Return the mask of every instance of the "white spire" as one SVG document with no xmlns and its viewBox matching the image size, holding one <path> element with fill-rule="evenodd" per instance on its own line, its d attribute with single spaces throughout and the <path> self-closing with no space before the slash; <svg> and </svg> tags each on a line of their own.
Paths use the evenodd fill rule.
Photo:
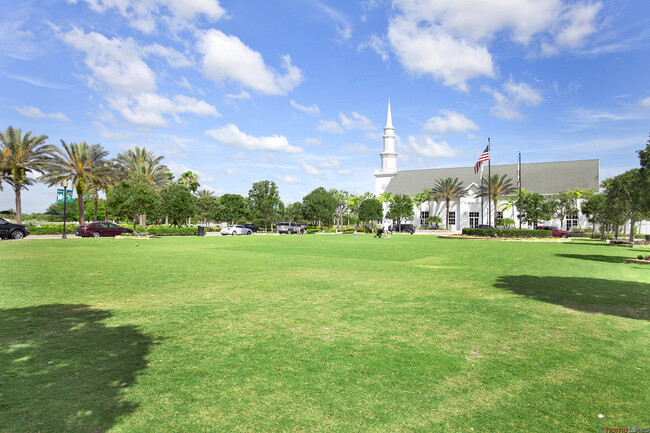
<svg viewBox="0 0 650 433">
<path fill-rule="evenodd" d="M 391 109 L 390 104 L 390 97 L 388 101 L 388 105 L 387 120 L 385 129 L 386 128 L 393 128 L 392 121 Z"/>
</svg>

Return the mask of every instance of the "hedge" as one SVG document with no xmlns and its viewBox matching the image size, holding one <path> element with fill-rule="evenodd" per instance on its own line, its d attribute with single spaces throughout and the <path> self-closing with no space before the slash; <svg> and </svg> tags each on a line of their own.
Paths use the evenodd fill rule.
<svg viewBox="0 0 650 433">
<path fill-rule="evenodd" d="M 552 237 L 552 231 L 548 230 L 511 229 L 489 229 L 467 228 L 463 228 L 462 234 L 471 236 L 494 237 L 512 237 L 516 238 L 525 237 L 532 237 L 543 238 Z"/>
<path fill-rule="evenodd" d="M 40 226 L 31 226 L 31 225 L 27 227 L 31 235 L 62 235 L 63 231 L 63 224 L 43 224 Z M 74 234 L 77 224 L 75 223 L 66 223 L 66 234 Z"/>
</svg>

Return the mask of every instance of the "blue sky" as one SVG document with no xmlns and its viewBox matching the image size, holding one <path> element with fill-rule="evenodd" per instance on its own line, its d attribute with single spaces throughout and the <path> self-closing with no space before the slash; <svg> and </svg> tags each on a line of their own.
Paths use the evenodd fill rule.
<svg viewBox="0 0 650 433">
<path fill-rule="evenodd" d="M 398 169 L 472 166 L 491 136 L 493 164 L 515 163 L 519 149 L 525 162 L 600 158 L 601 180 L 639 165 L 635 150 L 643 148 L 650 130 L 650 1 L 493 0 L 372 0 L 348 1 L 304 0 L 247 1 L 207 0 L 25 0 L 18 2 L 1 0 L 0 11 L 0 113 L 5 125 L 48 136 L 50 143 L 81 141 L 101 144 L 113 155 L 138 145 L 155 151 L 176 175 L 188 170 L 198 173 L 202 187 L 222 193 L 246 194 L 255 180 L 275 180 L 285 203 L 297 201 L 319 185 L 360 194 L 374 189 L 373 171 L 379 167 L 388 98 L 398 142 Z M 36 184 L 23 194 L 23 211 L 44 211 L 55 198 L 55 189 Z M 14 194 L 7 184 L 0 193 L 0 209 L 14 208 Z"/>
</svg>

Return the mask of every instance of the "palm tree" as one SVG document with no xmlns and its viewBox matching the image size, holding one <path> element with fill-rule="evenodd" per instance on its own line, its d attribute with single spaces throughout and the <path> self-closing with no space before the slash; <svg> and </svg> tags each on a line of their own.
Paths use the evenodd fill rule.
<svg viewBox="0 0 650 433">
<path fill-rule="evenodd" d="M 482 180 L 483 186 L 480 191 L 489 191 L 489 195 L 491 196 L 494 206 L 495 213 L 494 216 L 494 227 L 496 227 L 498 218 L 497 205 L 500 197 L 506 196 L 512 194 L 518 190 L 513 186 L 511 178 L 510 180 L 506 174 L 492 174 L 489 179 L 485 177 Z"/>
<path fill-rule="evenodd" d="M 391 204 L 394 199 L 392 191 L 384 191 L 379 195 L 378 199 L 383 206 L 384 212 L 386 211 L 388 205 L 386 203 Z"/>
<path fill-rule="evenodd" d="M 446 228 L 449 228 L 449 216 L 451 200 L 458 198 L 464 197 L 467 193 L 463 186 L 463 183 L 456 178 L 446 177 L 447 178 L 437 179 L 435 185 L 431 190 L 433 196 L 437 199 L 445 201 L 446 209 Z"/>
<path fill-rule="evenodd" d="M 129 174 L 144 174 L 149 180 L 150 184 L 160 189 L 167 185 L 170 179 L 168 175 L 168 168 L 159 162 L 165 157 L 161 156 L 157 157 L 145 148 L 140 148 L 136 146 L 134 150 L 130 149 L 121 154 L 118 154 L 117 161 Z"/>
<path fill-rule="evenodd" d="M 99 195 L 99 191 L 106 193 L 124 178 L 124 173 L 114 160 L 104 162 L 105 166 L 102 170 L 102 176 L 93 176 L 89 181 L 87 185 L 89 189 L 93 191 L 94 209 L 94 221 L 97 221 L 97 216 Z M 104 220 L 108 222 L 109 210 L 108 212 L 109 205 L 107 197 L 105 207 L 105 215 Z"/>
<path fill-rule="evenodd" d="M 109 169 L 105 158 L 108 154 L 100 144 L 89 145 L 84 141 L 67 144 L 64 140 L 60 140 L 64 150 L 54 145 L 48 145 L 52 158 L 47 165 L 47 172 L 42 176 L 42 180 L 50 186 L 59 185 L 64 181 L 69 181 L 76 190 L 78 198 L 78 208 L 80 225 L 85 224 L 85 217 L 84 194 L 89 184 L 98 182 L 100 178 L 107 176 Z"/>
<path fill-rule="evenodd" d="M 196 193 L 200 184 L 198 181 L 199 176 L 191 171 L 187 171 L 180 176 L 178 180 L 179 183 L 184 184 L 188 186 L 191 192 Z"/>
<path fill-rule="evenodd" d="M 21 129 L 14 129 L 11 125 L 4 131 L 0 132 L 0 172 L 3 180 L 13 187 L 15 193 L 16 215 L 16 219 L 19 225 L 22 221 L 21 191 L 34 183 L 34 179 L 29 178 L 28 175 L 33 172 L 43 173 L 45 164 L 50 160 L 50 156 L 46 142 L 48 137 L 44 135 L 32 136 L 31 130 L 23 135 Z"/>
<path fill-rule="evenodd" d="M 147 178 L 150 184 L 154 186 L 159 190 L 165 187 L 173 178 L 170 174 L 168 168 L 161 163 L 163 156 L 156 157 L 152 152 L 143 147 L 141 148 L 136 146 L 133 151 L 130 149 L 121 154 L 118 154 L 117 159 L 118 164 L 130 175 L 141 174 Z M 140 223 L 143 228 L 146 224 L 146 213 L 140 216 Z"/>
<path fill-rule="evenodd" d="M 425 187 L 423 191 L 412 196 L 412 201 L 416 204 L 418 212 L 418 217 L 422 216 L 421 215 L 421 205 L 428 200 L 429 194 L 429 190 Z"/>
<path fill-rule="evenodd" d="M 206 189 L 202 189 L 197 191 L 197 197 L 200 198 L 208 197 L 212 197 L 214 196 L 214 192 Z"/>
</svg>

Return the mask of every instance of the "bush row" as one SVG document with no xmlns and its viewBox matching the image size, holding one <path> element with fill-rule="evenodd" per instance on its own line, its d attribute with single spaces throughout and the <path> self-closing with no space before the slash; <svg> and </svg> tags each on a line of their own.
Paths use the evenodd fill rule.
<svg viewBox="0 0 650 433">
<path fill-rule="evenodd" d="M 552 232 L 549 230 L 540 230 L 518 229 L 489 229 L 467 228 L 463 228 L 462 234 L 471 236 L 494 237 L 513 237 L 517 238 L 524 237 L 532 237 L 543 238 L 552 237 Z"/>
<path fill-rule="evenodd" d="M 63 233 L 63 224 L 43 224 L 40 226 L 28 226 L 29 234 L 36 235 L 59 235 Z M 66 223 L 66 234 L 74 234 L 77 224 L 75 223 Z"/>
</svg>

